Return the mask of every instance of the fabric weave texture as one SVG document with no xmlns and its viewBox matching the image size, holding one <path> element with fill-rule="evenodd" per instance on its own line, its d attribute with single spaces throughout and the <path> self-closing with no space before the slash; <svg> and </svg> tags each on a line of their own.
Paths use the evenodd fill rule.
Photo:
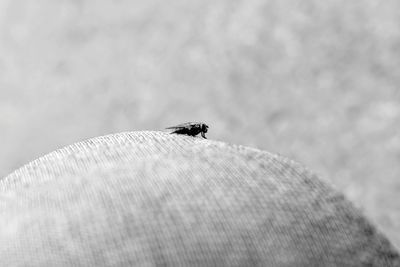
<svg viewBox="0 0 400 267">
<path fill-rule="evenodd" d="M 199 138 L 149 131 L 120 133 L 91 139 L 57 150 L 22 167 L 0 181 L 0 266 L 400 266 L 399 254 L 376 228 L 336 190 L 299 164 L 285 158 L 255 149 Z"/>
</svg>

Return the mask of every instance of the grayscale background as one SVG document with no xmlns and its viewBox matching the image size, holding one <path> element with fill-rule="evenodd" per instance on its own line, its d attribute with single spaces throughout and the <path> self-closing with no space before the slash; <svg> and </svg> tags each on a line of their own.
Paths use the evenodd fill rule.
<svg viewBox="0 0 400 267">
<path fill-rule="evenodd" d="M 276 0 L 174 0 L 120 1 L 92 0 L 0 0 L 0 178 L 24 164 L 55 149 L 91 137 L 123 131 L 156 130 L 187 121 L 203 121 L 210 125 L 209 138 L 258 148 L 289 157 L 306 165 L 324 179 L 329 180 L 362 210 L 400 250 L 400 1 L 392 0 L 381 1 L 309 0 L 294 1 Z"/>
</svg>

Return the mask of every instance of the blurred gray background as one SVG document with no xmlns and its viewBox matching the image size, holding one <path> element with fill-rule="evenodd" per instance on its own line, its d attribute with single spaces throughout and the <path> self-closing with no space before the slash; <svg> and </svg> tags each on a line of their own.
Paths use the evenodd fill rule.
<svg viewBox="0 0 400 267">
<path fill-rule="evenodd" d="M 24 164 L 50 151 L 87 138 L 123 131 L 144 130 L 159 130 L 178 123 L 200 120 L 210 125 L 209 138 L 258 148 L 289 157 L 304 164 L 342 191 L 400 248 L 400 44 L 400 1 L 391 0 L 383 1 L 307 0 L 303 1 L 263 0 L 174 0 L 120 1 L 86 0 L 0 0 L 0 178 Z"/>
</svg>

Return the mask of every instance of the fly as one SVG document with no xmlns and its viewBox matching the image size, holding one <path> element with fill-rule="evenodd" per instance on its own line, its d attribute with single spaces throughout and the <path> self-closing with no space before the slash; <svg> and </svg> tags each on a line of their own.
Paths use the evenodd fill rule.
<svg viewBox="0 0 400 267">
<path fill-rule="evenodd" d="M 170 127 L 166 128 L 167 129 L 171 129 L 174 131 L 170 133 L 187 135 L 191 136 L 195 136 L 201 133 L 201 136 L 206 139 L 205 132 L 206 134 L 208 130 L 208 126 L 204 123 L 198 122 L 187 122 L 189 123 L 185 123 Z"/>
</svg>

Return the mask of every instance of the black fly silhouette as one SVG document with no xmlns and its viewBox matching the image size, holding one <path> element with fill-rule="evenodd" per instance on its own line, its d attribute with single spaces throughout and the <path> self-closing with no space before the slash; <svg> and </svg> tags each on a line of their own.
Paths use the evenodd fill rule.
<svg viewBox="0 0 400 267">
<path fill-rule="evenodd" d="M 171 133 L 187 135 L 191 136 L 195 136 L 201 133 L 201 136 L 206 139 L 205 133 L 207 133 L 208 129 L 208 125 L 205 124 L 200 122 L 187 122 L 189 123 L 185 123 L 170 127 L 166 128 L 167 129 L 171 129 L 175 130 Z"/>
</svg>

